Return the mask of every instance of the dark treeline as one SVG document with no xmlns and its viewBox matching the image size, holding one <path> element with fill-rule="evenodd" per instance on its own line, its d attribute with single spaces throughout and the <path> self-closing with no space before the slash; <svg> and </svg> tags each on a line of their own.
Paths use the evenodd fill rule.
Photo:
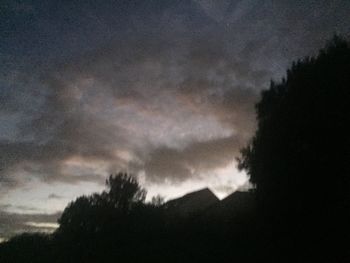
<svg viewBox="0 0 350 263">
<path fill-rule="evenodd" d="M 254 187 L 247 195 L 255 201 L 248 204 L 244 194 L 232 196 L 236 203 L 246 203 L 250 210 L 239 209 L 233 206 L 230 199 L 209 206 L 203 211 L 196 211 L 185 216 L 175 213 L 170 205 L 164 204 L 158 199 L 150 203 L 145 202 L 146 192 L 131 175 L 120 173 L 108 178 L 104 192 L 78 198 L 67 206 L 59 220 L 59 228 L 52 234 L 22 234 L 0 245 L 0 262 L 204 262 L 305 262 L 350 262 L 349 238 L 350 206 L 350 68 L 350 44 L 337 36 L 315 57 L 308 57 L 294 63 L 280 83 L 271 82 L 270 89 L 263 92 L 260 102 L 256 105 L 257 121 L 257 131 L 239 159 L 239 168 L 246 170 Z"/>
<path fill-rule="evenodd" d="M 349 236 L 350 196 L 350 69 L 350 43 L 336 35 L 316 57 L 307 57 L 294 63 L 280 83 L 271 82 L 270 89 L 263 92 L 260 102 L 256 106 L 258 128 L 251 142 L 242 152 L 240 167 L 248 172 L 252 183 L 256 185 L 256 196 L 260 227 L 266 244 L 272 244 L 272 248 L 264 250 L 268 258 L 273 257 L 281 262 L 287 259 L 293 262 L 350 262 Z"/>
<path fill-rule="evenodd" d="M 0 250 L 0 262 L 136 262 L 144 260 L 148 262 L 193 262 L 211 260 L 225 260 L 238 257 L 237 253 L 245 258 L 244 246 L 237 251 L 230 249 L 237 239 L 236 247 L 242 246 L 242 238 L 247 239 L 251 230 L 246 225 L 247 217 L 239 219 L 238 215 L 234 219 L 240 228 L 234 229 L 226 222 L 225 217 L 217 217 L 213 215 L 204 216 L 205 211 L 197 210 L 192 213 L 184 214 L 177 210 L 178 204 L 164 204 L 157 198 L 148 203 L 144 203 L 146 192 L 139 184 L 137 180 L 129 174 L 120 173 L 115 175 L 111 175 L 106 182 L 107 190 L 101 193 L 88 196 L 81 196 L 67 206 L 58 221 L 60 227 L 52 234 L 23 234 L 13 238 L 8 242 L 3 244 Z"/>
</svg>

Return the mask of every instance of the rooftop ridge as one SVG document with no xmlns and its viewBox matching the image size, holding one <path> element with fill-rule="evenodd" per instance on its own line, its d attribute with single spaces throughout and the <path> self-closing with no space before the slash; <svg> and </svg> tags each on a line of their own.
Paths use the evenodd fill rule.
<svg viewBox="0 0 350 263">
<path fill-rule="evenodd" d="M 167 203 L 170 202 L 178 200 L 183 198 L 192 196 L 202 192 L 207 192 L 213 196 L 218 200 L 220 200 L 217 196 L 210 188 L 206 187 L 199 189 L 185 194 L 176 198 L 171 199 L 167 201 Z"/>
</svg>

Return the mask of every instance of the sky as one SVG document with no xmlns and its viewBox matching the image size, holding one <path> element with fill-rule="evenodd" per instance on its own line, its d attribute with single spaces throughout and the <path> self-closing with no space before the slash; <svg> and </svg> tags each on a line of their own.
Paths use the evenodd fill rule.
<svg viewBox="0 0 350 263">
<path fill-rule="evenodd" d="M 259 0 L 173 0 L 33 1 L 2 0 L 0 8 L 0 241 L 20 231 L 49 230 L 54 229 L 57 218 L 66 205 L 78 196 L 101 191 L 108 174 L 124 171 L 135 174 L 148 192 L 148 198 L 159 194 L 169 199 L 207 186 L 221 198 L 237 190 L 249 188 L 249 178 L 236 168 L 236 158 L 254 133 L 256 123 L 253 105 L 258 101 L 261 90 L 268 88 L 271 79 L 279 80 L 293 60 L 315 54 L 335 33 L 350 37 L 350 2 L 346 0 L 267 1 Z"/>
</svg>

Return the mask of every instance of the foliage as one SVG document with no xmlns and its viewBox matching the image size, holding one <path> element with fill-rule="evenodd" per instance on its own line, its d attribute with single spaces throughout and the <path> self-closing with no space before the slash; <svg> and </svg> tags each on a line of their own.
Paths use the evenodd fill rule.
<svg viewBox="0 0 350 263">
<path fill-rule="evenodd" d="M 144 202 L 146 195 L 146 190 L 142 188 L 134 177 L 128 174 L 123 173 L 119 173 L 115 175 L 110 175 L 106 181 L 107 191 L 104 191 L 100 194 L 94 194 L 90 196 L 81 196 L 67 206 L 58 221 L 60 225 L 59 232 L 66 231 L 72 233 L 83 231 L 86 235 L 88 233 L 92 234 L 102 230 L 106 224 L 116 220 L 121 223 L 131 210 L 139 204 Z"/>
<path fill-rule="evenodd" d="M 292 242 L 302 237 L 309 242 L 320 242 L 328 238 L 334 238 L 342 232 L 346 232 L 350 206 L 350 166 L 348 165 L 350 152 L 350 46 L 348 42 L 336 36 L 316 57 L 307 57 L 294 63 L 288 71 L 285 79 L 278 83 L 272 82 L 268 90 L 263 91 L 260 102 L 256 106 L 258 127 L 255 135 L 251 142 L 242 152 L 239 167 L 246 170 L 255 186 L 261 214 L 264 218 L 264 224 L 268 224 L 276 233 L 285 233 Z M 329 242 L 324 242 L 325 247 L 330 246 Z"/>
<path fill-rule="evenodd" d="M 0 262 L 25 262 L 32 263 L 49 262 L 51 258 L 50 252 L 52 248 L 51 237 L 48 235 L 37 233 L 23 233 L 13 238 L 9 241 L 2 244 L 0 251 Z"/>
<path fill-rule="evenodd" d="M 239 167 L 246 170 L 255 187 L 253 199 L 256 195 L 257 217 L 253 200 L 250 213 L 233 214 L 221 201 L 217 209 L 224 208 L 219 214 L 203 211 L 202 217 L 195 215 L 184 218 L 168 211 L 160 196 L 154 197 L 150 203 L 145 203 L 146 192 L 131 175 L 122 172 L 107 178 L 105 191 L 88 196 L 81 196 L 67 206 L 59 220 L 60 228 L 53 235 L 25 234 L 14 238 L 0 245 L 0 263 L 30 262 L 34 263 L 45 262 L 55 263 L 64 262 L 200 262 L 350 262 L 349 249 L 343 239 L 349 239 L 350 181 L 348 160 L 350 155 L 350 45 L 344 40 L 336 36 L 317 56 L 296 61 L 287 72 L 287 77 L 278 83 L 271 82 L 270 88 L 262 93 L 261 100 L 256 106 L 258 124 L 256 133 L 249 145 L 242 150 Z M 246 200 L 242 199 L 238 204 L 243 205 Z"/>
<path fill-rule="evenodd" d="M 99 262 L 184 262 L 221 261 L 233 259 L 247 258 L 246 252 L 248 247 L 244 245 L 254 238 L 253 232 L 249 230 L 248 224 L 241 224 L 238 232 L 232 228 L 228 217 L 218 221 L 208 220 L 191 217 L 178 217 L 173 213 L 167 210 L 162 197 L 158 196 L 154 197 L 150 203 L 145 203 L 145 191 L 132 176 L 124 174 L 119 174 L 109 177 L 106 183 L 107 189 L 101 193 L 88 196 L 81 196 L 67 206 L 59 220 L 60 226 L 56 232 L 44 239 L 31 234 L 26 234 L 24 239 L 20 236 L 0 245 L 0 261 L 6 263 L 26 262 L 35 263 L 48 262 L 52 263 Z M 232 236 L 235 232 L 235 239 L 229 239 L 225 236 Z M 233 252 L 229 246 L 237 247 Z M 254 252 L 250 255 L 254 257 Z"/>
<path fill-rule="evenodd" d="M 151 202 L 151 204 L 155 206 L 155 207 L 159 207 L 163 205 L 164 203 L 164 197 L 163 197 L 159 195 L 155 195 L 157 196 L 153 196 Z"/>
<path fill-rule="evenodd" d="M 129 209 L 132 204 L 145 201 L 146 194 L 146 190 L 141 188 L 136 178 L 125 173 L 120 173 L 114 176 L 112 175 L 106 180 L 106 184 L 109 190 L 109 191 L 103 194 L 106 198 L 108 203 L 112 204 L 115 208 L 124 209 Z"/>
</svg>

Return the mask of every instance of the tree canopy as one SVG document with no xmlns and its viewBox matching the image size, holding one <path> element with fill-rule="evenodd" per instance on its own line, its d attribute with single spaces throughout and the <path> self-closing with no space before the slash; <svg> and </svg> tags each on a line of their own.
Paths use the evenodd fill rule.
<svg viewBox="0 0 350 263">
<path fill-rule="evenodd" d="M 108 188 L 107 192 L 103 193 L 103 196 L 106 196 L 108 202 L 112 203 L 115 208 L 125 209 L 129 209 L 132 204 L 140 202 L 144 202 L 146 197 L 146 190 L 141 187 L 138 182 L 136 178 L 126 173 L 120 173 L 114 176 L 112 175 L 106 180 L 106 184 Z"/>
<path fill-rule="evenodd" d="M 136 178 L 131 175 L 124 173 L 117 173 L 119 174 L 109 176 L 106 181 L 107 190 L 103 191 L 100 195 L 96 193 L 92 195 L 79 197 L 66 207 L 58 221 L 60 225 L 60 231 L 69 231 L 73 232 L 82 230 L 84 232 L 96 232 L 106 225 L 108 220 L 110 224 L 114 220 L 118 220 L 120 221 L 130 212 L 133 207 L 144 202 L 146 195 L 146 190 L 140 186 Z"/>
<path fill-rule="evenodd" d="M 68 205 L 60 217 L 58 230 L 50 235 L 26 234 L 11 239 L 0 245 L 0 262 L 12 262 L 121 262 L 234 262 L 350 262 L 350 254 L 347 241 L 350 237 L 348 223 L 350 219 L 350 169 L 348 163 L 350 153 L 350 44 L 336 36 L 317 56 L 305 58 L 294 62 L 284 78 L 278 82 L 272 81 L 268 90 L 263 91 L 260 102 L 256 105 L 257 119 L 257 130 L 250 143 L 242 151 L 239 167 L 246 170 L 255 187 L 253 192 L 235 195 L 213 204 L 199 213 L 184 217 L 173 211 L 169 205 L 172 201 L 163 204 L 164 200 L 159 196 L 154 197 L 151 203 L 145 203 L 146 191 L 132 175 L 121 173 L 110 175 L 106 181 L 106 191 L 79 197 Z"/>
<path fill-rule="evenodd" d="M 315 57 L 308 57 L 294 62 L 284 78 L 279 82 L 271 82 L 269 89 L 262 92 L 261 100 L 256 106 L 257 120 L 258 124 L 256 133 L 249 145 L 243 149 L 239 167 L 246 170 L 252 183 L 256 186 L 257 198 L 261 212 L 274 228 L 281 224 L 281 231 L 291 234 L 305 234 L 306 229 L 319 238 L 328 238 L 335 233 L 345 231 L 349 219 L 350 197 L 350 168 L 349 164 L 350 148 L 350 48 L 348 41 L 336 36 Z"/>
</svg>

